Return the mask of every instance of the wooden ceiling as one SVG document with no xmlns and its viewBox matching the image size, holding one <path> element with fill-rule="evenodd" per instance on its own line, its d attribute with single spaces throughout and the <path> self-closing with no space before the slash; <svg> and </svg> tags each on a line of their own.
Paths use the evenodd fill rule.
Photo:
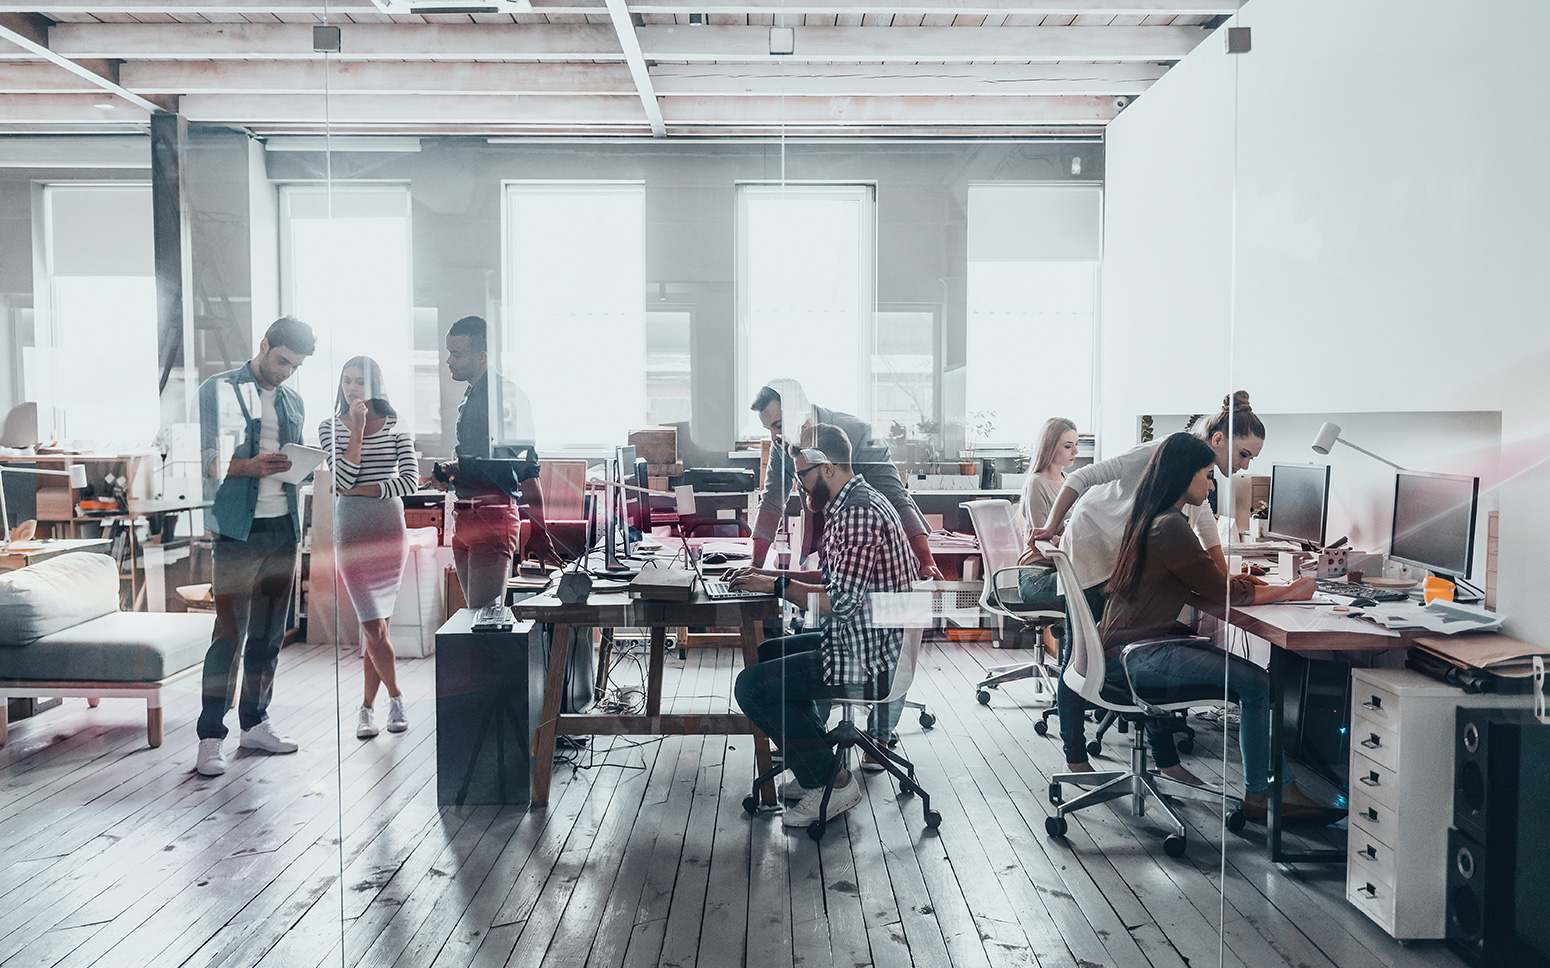
<svg viewBox="0 0 1550 968">
<path fill-rule="evenodd" d="M 396 134 L 455 134 L 702 138 L 774 135 L 1021 137 L 1094 133 L 1234 12 L 1242 0 L 533 0 L 530 13 L 385 14 L 370 0 L 183 0 L 101 0 L 0 2 L 0 133 L 143 131 L 152 112 L 173 111 L 193 122 L 233 125 L 261 134 Z M 328 23 L 341 28 L 341 51 L 327 56 L 314 52 L 313 26 Z M 794 54 L 771 55 L 771 26 L 795 27 Z"/>
</svg>

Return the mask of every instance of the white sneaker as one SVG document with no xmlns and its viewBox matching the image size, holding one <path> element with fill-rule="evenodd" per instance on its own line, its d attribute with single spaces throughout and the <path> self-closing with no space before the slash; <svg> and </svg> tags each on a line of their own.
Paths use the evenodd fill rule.
<svg viewBox="0 0 1550 968">
<path fill-rule="evenodd" d="M 218 738 L 208 738 L 199 740 L 196 761 L 196 772 L 203 776 L 212 777 L 224 774 L 227 769 L 227 762 L 223 749 L 223 740 Z"/>
<path fill-rule="evenodd" d="M 254 749 L 273 754 L 282 754 L 295 753 L 300 746 L 290 738 L 277 733 L 268 719 L 251 728 L 242 730 L 239 743 L 240 748 Z"/>
<path fill-rule="evenodd" d="M 779 785 L 778 792 L 779 796 L 782 800 L 791 801 L 799 800 L 809 792 L 809 788 L 804 787 L 796 778 L 792 777 Z"/>
<path fill-rule="evenodd" d="M 405 712 L 403 696 L 398 697 L 390 697 L 390 705 L 386 727 L 389 732 L 396 733 L 404 732 L 409 727 Z"/>
<path fill-rule="evenodd" d="M 359 711 L 355 737 L 362 740 L 374 737 L 380 732 L 373 722 L 373 708 L 368 706 L 362 706 Z"/>
<path fill-rule="evenodd" d="M 820 807 L 825 791 L 821 788 L 808 791 L 796 805 L 787 809 L 782 818 L 783 825 L 790 827 L 804 827 L 820 819 Z M 859 804 L 861 797 L 861 787 L 856 773 L 852 770 L 846 783 L 834 788 L 828 806 L 826 819 L 831 819 Z"/>
</svg>

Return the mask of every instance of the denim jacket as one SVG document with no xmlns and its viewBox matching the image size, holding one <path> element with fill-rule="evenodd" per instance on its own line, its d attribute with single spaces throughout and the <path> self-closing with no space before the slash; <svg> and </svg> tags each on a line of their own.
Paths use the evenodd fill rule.
<svg viewBox="0 0 1550 968">
<path fill-rule="evenodd" d="M 212 376 L 199 385 L 198 396 L 205 499 L 214 501 L 209 513 L 210 529 L 221 536 L 246 541 L 250 531 L 257 502 L 259 478 L 225 476 L 226 466 L 221 460 L 221 437 L 228 436 L 235 440 L 234 458 L 250 458 L 257 455 L 261 436 L 261 407 L 258 384 L 249 364 L 245 363 L 238 368 Z M 302 442 L 304 409 L 301 397 L 294 389 L 281 384 L 275 393 L 280 445 Z M 283 484 L 293 528 L 300 532 L 298 489 L 295 485 Z"/>
</svg>

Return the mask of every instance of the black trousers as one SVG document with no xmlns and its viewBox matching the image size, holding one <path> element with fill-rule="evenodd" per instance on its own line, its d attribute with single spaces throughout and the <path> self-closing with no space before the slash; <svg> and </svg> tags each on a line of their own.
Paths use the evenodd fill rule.
<svg viewBox="0 0 1550 968">
<path fill-rule="evenodd" d="M 289 516 L 255 519 L 247 541 L 217 536 L 213 547 L 214 565 L 212 592 L 216 607 L 216 621 L 203 668 L 203 708 L 196 727 L 199 739 L 223 738 L 229 733 L 223 721 L 237 692 L 240 654 L 241 696 L 238 707 L 240 728 L 249 729 L 265 720 L 272 696 L 274 678 L 288 615 L 296 557 L 296 536 Z"/>
</svg>

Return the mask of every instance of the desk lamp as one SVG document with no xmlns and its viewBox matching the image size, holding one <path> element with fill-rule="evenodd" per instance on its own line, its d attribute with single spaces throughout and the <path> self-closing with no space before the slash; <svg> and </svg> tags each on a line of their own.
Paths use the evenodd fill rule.
<svg viewBox="0 0 1550 968">
<path fill-rule="evenodd" d="M 66 470 L 54 470 L 8 466 L 4 462 L 0 462 L 0 479 L 7 473 L 21 473 L 39 476 L 51 476 L 68 477 L 71 488 L 82 488 L 87 486 L 86 467 L 82 464 L 73 464 Z M 0 550 L 9 551 L 11 544 L 11 529 L 4 494 L 3 480 L 0 480 L 0 528 L 4 530 L 0 537 Z"/>
<path fill-rule="evenodd" d="M 1312 444 L 1312 450 L 1321 455 L 1328 455 L 1336 443 L 1342 443 L 1398 470 L 1405 470 L 1401 466 L 1357 445 L 1343 439 L 1339 435 L 1341 428 L 1332 422 L 1324 422 Z"/>
<path fill-rule="evenodd" d="M 584 603 L 590 595 L 592 584 L 590 575 L 583 565 L 591 549 L 587 549 L 578 557 L 572 570 L 562 574 L 557 590 L 557 596 L 561 602 L 568 604 Z M 682 485 L 675 488 L 671 493 L 658 491 L 608 480 L 588 480 L 585 487 L 604 490 L 612 489 L 638 492 L 645 495 L 671 496 L 675 498 L 676 508 L 681 515 L 695 514 L 696 504 L 692 486 Z M 603 566 L 605 570 L 622 570 L 622 566 L 610 552 Z"/>
</svg>

